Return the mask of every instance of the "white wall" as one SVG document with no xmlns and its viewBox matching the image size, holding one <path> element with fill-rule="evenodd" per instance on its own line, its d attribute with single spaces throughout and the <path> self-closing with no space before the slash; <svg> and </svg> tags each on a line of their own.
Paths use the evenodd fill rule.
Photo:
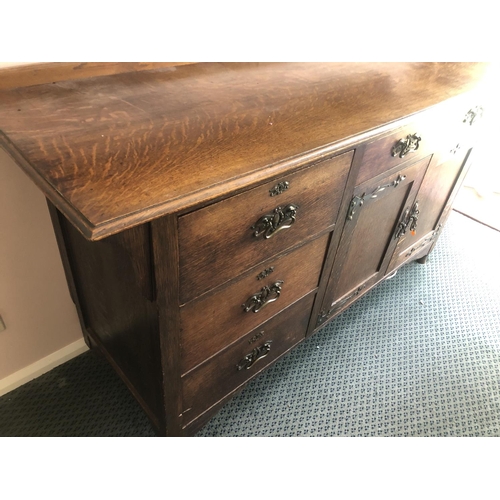
<svg viewBox="0 0 500 500">
<path fill-rule="evenodd" d="M 83 344 L 83 338 L 75 307 L 70 297 L 45 198 L 34 184 L 4 151 L 0 148 L 0 313 L 7 327 L 0 335 L 0 395 L 2 391 L 2 382 L 10 375 L 9 383 L 18 371 L 23 370 L 22 375 L 26 378 L 26 368 L 79 340 L 79 353 Z M 40 362 L 35 366 L 40 374 Z M 52 355 L 50 368 L 55 364 Z"/>
</svg>

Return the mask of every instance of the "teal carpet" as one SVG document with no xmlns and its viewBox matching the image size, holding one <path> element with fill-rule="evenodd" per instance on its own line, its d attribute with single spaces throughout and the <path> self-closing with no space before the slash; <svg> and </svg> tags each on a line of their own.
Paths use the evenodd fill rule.
<svg viewBox="0 0 500 500">
<path fill-rule="evenodd" d="M 253 381 L 224 407 L 197 435 L 202 436 L 500 436 L 500 233 L 453 211 L 434 251 L 425 265 L 411 263 L 400 270 L 396 276 L 380 285 Z M 141 409 L 109 366 L 97 355 L 89 351 L 0 399 L 0 436 L 153 436 L 154 432 Z"/>
</svg>

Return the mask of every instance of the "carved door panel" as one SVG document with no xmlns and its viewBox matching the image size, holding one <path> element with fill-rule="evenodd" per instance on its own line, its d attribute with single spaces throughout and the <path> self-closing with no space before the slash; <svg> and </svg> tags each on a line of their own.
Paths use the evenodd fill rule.
<svg viewBox="0 0 500 500">
<path fill-rule="evenodd" d="M 347 213 L 347 217 L 318 319 L 317 326 L 346 307 L 358 296 L 366 291 L 384 276 L 397 243 L 396 234 L 401 231 L 401 222 L 408 207 L 412 207 L 419 187 L 431 157 L 427 157 L 417 162 L 396 167 L 390 171 L 357 186 Z"/>
<path fill-rule="evenodd" d="M 435 157 L 429 166 L 415 200 L 413 207 L 413 228 L 408 227 L 400 232 L 396 248 L 387 271 L 389 273 L 396 269 L 406 261 L 427 254 L 435 243 L 442 227 L 450 211 L 452 203 L 466 173 L 471 150 L 463 151 L 456 148 L 439 157 Z"/>
</svg>

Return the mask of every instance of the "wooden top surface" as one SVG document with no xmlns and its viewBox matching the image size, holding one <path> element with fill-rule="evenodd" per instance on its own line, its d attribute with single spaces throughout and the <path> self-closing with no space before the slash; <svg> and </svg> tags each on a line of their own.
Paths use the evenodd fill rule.
<svg viewBox="0 0 500 500">
<path fill-rule="evenodd" d="M 300 163 L 304 154 L 310 152 L 309 158 L 332 151 L 347 140 L 473 89 L 486 72 L 487 64 L 444 63 L 201 63 L 191 65 L 39 85 L 0 92 L 0 143 L 26 171 L 55 205 L 90 239 L 97 239 L 165 214 L 223 196 L 230 189 L 239 189 L 275 176 Z"/>
</svg>

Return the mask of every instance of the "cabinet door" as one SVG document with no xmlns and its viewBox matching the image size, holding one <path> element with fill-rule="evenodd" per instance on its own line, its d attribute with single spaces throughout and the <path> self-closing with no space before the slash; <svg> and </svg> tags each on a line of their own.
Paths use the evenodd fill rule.
<svg viewBox="0 0 500 500">
<path fill-rule="evenodd" d="M 400 232 L 396 248 L 387 271 L 389 273 L 401 266 L 405 262 L 428 254 L 431 248 L 435 243 L 442 227 L 450 211 L 453 200 L 456 195 L 468 168 L 471 150 L 465 151 L 455 148 L 438 157 L 434 158 L 427 171 L 417 195 L 413 207 L 413 213 L 412 228 L 408 227 Z"/>
<path fill-rule="evenodd" d="M 419 187 L 430 160 L 430 156 L 417 162 L 396 167 L 387 172 L 356 187 L 348 212 L 347 217 L 317 323 L 318 326 L 347 306 L 384 276 L 398 240 L 395 236 L 399 230 L 401 220 L 412 207 Z"/>
</svg>

